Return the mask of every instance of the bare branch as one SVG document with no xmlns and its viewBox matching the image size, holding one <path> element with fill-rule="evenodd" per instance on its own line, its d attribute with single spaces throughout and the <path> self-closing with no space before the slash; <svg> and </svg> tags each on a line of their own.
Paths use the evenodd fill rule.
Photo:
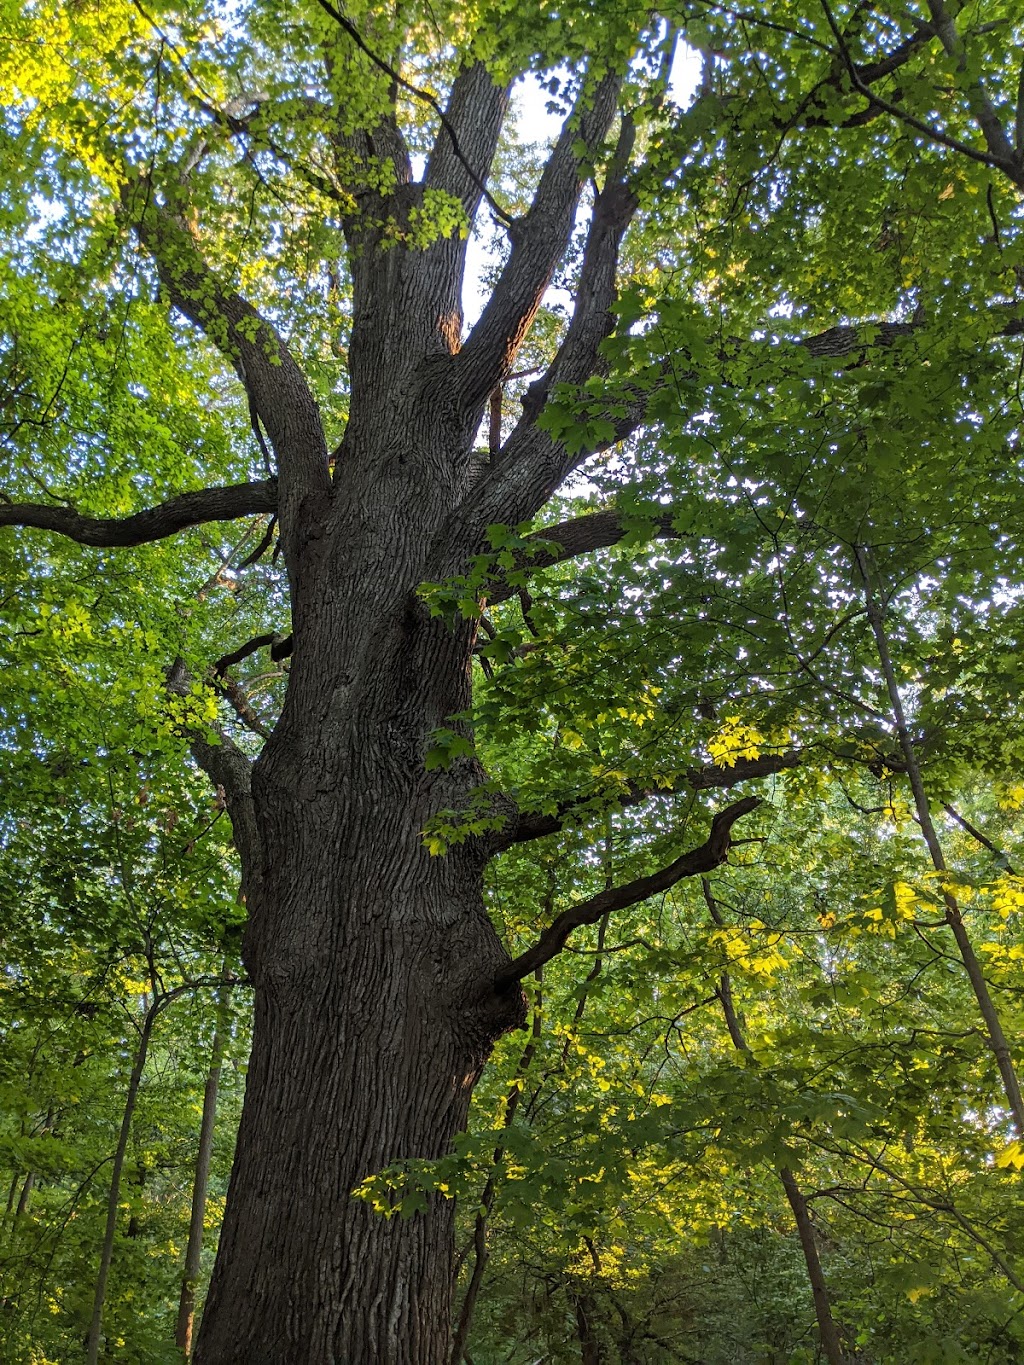
<svg viewBox="0 0 1024 1365">
<path fill-rule="evenodd" d="M 276 511 L 278 498 L 276 479 L 212 488 L 182 494 L 162 504 L 120 519 L 108 519 L 83 516 L 72 508 L 35 504 L 0 503 L 0 525 L 18 525 L 56 532 L 83 544 L 104 547 L 130 546 L 162 539 L 189 527 L 209 522 L 230 520 L 242 516 Z"/>
<path fill-rule="evenodd" d="M 277 632 L 269 632 L 255 637 L 244 644 L 222 656 L 213 666 L 213 674 L 216 679 L 222 677 L 229 668 L 249 657 L 260 649 L 280 641 L 282 637 Z"/>
<path fill-rule="evenodd" d="M 256 548 L 247 555 L 236 567 L 235 572 L 240 572 L 256 563 L 273 545 L 276 527 L 276 515 L 272 515 L 268 523 L 263 536 Z"/>
<path fill-rule="evenodd" d="M 805 752 L 798 750 L 791 750 L 784 753 L 763 755 L 755 759 L 738 758 L 734 764 L 726 766 L 714 765 L 690 769 L 671 785 L 631 783 L 623 790 L 607 791 L 593 790 L 560 803 L 554 814 L 524 812 L 498 838 L 498 852 L 513 845 L 559 832 L 572 815 L 604 797 L 610 804 L 622 807 L 636 805 L 657 796 L 666 797 L 689 791 L 727 790 L 743 782 L 775 775 L 801 766 L 805 761 Z"/>
<path fill-rule="evenodd" d="M 494 981 L 493 988 L 498 995 L 508 992 L 522 980 L 561 952 L 569 936 L 578 927 L 597 922 L 605 915 L 631 906 L 667 890 L 684 878 L 707 873 L 727 860 L 731 844 L 731 831 L 736 822 L 762 804 L 760 798 L 750 796 L 732 804 L 715 815 L 708 839 L 698 848 L 688 852 L 660 871 L 621 886 L 608 888 L 559 915 L 532 947 L 511 962 Z"/>
</svg>

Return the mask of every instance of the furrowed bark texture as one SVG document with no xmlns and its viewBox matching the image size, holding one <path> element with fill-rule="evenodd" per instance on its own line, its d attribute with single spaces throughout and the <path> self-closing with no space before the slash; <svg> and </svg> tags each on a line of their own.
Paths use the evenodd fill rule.
<svg viewBox="0 0 1024 1365">
<path fill-rule="evenodd" d="M 449 1201 L 434 1199 L 425 1213 L 385 1218 L 351 1192 L 376 1172 L 406 1159 L 439 1157 L 465 1125 L 473 1085 L 497 1035 L 521 1021 L 524 1003 L 517 991 L 499 1000 L 489 986 L 508 959 L 483 909 L 482 877 L 487 851 L 471 842 L 432 858 L 424 849 L 423 830 L 438 810 L 459 806 L 482 775 L 472 760 L 428 772 L 425 758 L 437 729 L 469 704 L 474 626 L 432 619 L 417 595 L 428 552 L 470 489 L 472 449 L 487 394 L 471 403 L 456 382 L 463 244 L 445 240 L 424 251 L 382 250 L 373 229 L 351 231 L 355 322 L 351 351 L 352 413 L 337 457 L 337 476 L 325 493 L 311 469 L 306 435 L 293 459 L 286 431 L 270 432 L 289 497 L 280 499 L 279 515 L 292 595 L 293 661 L 281 719 L 250 774 L 251 814 L 241 841 L 249 926 L 244 951 L 255 994 L 254 1044 L 223 1233 L 195 1353 L 202 1365 L 432 1364 L 448 1358 L 453 1209 Z M 490 140 L 466 139 L 486 170 L 505 99 L 488 92 Z M 473 187 L 460 182 L 442 147 L 430 163 L 471 202 Z M 421 187 L 401 184 L 389 206 L 399 216 L 414 207 Z M 238 810 L 248 810 L 249 792 L 240 790 Z"/>
<path fill-rule="evenodd" d="M 422 831 L 431 814 L 459 804 L 480 774 L 473 763 L 428 773 L 424 763 L 432 732 L 467 705 L 473 630 L 431 619 L 415 594 L 432 532 L 457 497 L 460 457 L 469 448 L 442 395 L 416 386 L 395 394 L 382 378 L 376 393 L 388 396 L 375 422 L 360 423 L 360 448 L 345 451 L 349 479 L 294 537 L 303 548 L 292 564 L 295 650 L 285 711 L 251 775 L 258 865 L 245 871 L 250 918 L 245 951 L 256 999 L 253 1052 L 225 1224 L 196 1358 L 202 1362 L 430 1362 L 444 1358 L 448 1338 L 452 1207 L 440 1199 L 424 1214 L 386 1219 L 350 1194 L 365 1178 L 403 1159 L 440 1157 L 465 1123 L 471 1090 L 495 1037 L 520 1018 L 520 1000 L 498 1004 L 481 989 L 507 960 L 482 906 L 483 851 L 469 844 L 433 859 L 423 847 Z"/>
<path fill-rule="evenodd" d="M 618 80 L 608 76 L 581 95 L 545 170 L 487 310 L 462 348 L 461 290 L 466 241 L 457 235 L 418 250 L 396 246 L 380 224 L 407 224 L 424 197 L 387 119 L 373 135 L 393 141 L 396 187 L 345 223 L 353 290 L 349 417 L 331 481 L 315 403 L 284 342 L 250 306 L 208 273 L 181 217 L 147 206 L 139 237 L 155 256 L 168 298 L 233 361 L 278 464 L 276 507 L 291 596 L 292 664 L 281 718 L 252 768 L 240 750 L 193 738 L 193 755 L 225 792 L 239 850 L 249 920 L 243 952 L 256 997 L 253 1049 L 224 1226 L 194 1359 L 205 1365 L 441 1365 L 449 1350 L 453 1209 L 443 1198 L 411 1217 L 384 1217 L 352 1192 L 382 1169 L 407 1160 L 442 1156 L 465 1124 L 472 1088 L 497 1036 L 524 1019 L 521 990 L 493 988 L 510 961 L 484 911 L 482 870 L 498 844 L 469 840 L 437 858 L 426 853 L 422 831 L 437 812 L 460 807 L 483 774 L 474 760 L 427 769 L 432 734 L 469 706 L 474 624 L 433 619 L 416 592 L 420 583 L 460 569 L 485 547 L 490 513 L 514 523 L 535 511 L 578 459 L 528 422 L 500 479 L 482 478 L 473 449 L 490 393 L 507 370 L 570 240 L 588 158 L 597 157 L 614 118 Z M 612 325 L 617 248 L 635 204 L 622 185 L 623 161 L 596 204 L 574 316 L 548 379 L 582 383 Z M 459 76 L 427 170 L 427 186 L 456 194 L 472 217 L 497 141 L 508 98 L 478 66 Z"/>
</svg>

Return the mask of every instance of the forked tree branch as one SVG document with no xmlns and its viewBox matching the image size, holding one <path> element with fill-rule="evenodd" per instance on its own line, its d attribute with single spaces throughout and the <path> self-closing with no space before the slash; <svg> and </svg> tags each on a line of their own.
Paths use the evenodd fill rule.
<svg viewBox="0 0 1024 1365">
<path fill-rule="evenodd" d="M 408 81 L 391 65 L 372 49 L 358 29 L 330 0 L 316 0 L 317 4 L 338 24 L 370 61 L 398 87 L 427 104 L 436 114 L 451 146 L 452 153 L 462 166 L 479 195 L 485 198 L 495 215 L 506 224 L 513 222 L 507 212 L 493 197 L 488 190 L 484 179 L 473 166 L 471 156 L 464 150 L 460 136 L 458 119 L 454 116 L 453 101 L 446 111 L 434 95 Z M 477 63 L 478 68 L 483 71 L 482 63 Z"/>
<path fill-rule="evenodd" d="M 537 386 L 537 396 L 525 400 L 531 407 L 507 441 L 495 466 L 470 496 L 482 526 L 494 521 L 514 521 L 516 517 L 503 510 L 503 499 L 513 496 L 524 480 L 524 468 L 537 468 L 550 480 L 552 468 L 567 473 L 590 456 L 628 438 L 643 427 L 652 393 L 670 381 L 671 369 L 667 364 L 662 382 L 645 391 L 637 390 L 626 404 L 620 401 L 606 414 L 613 433 L 587 446 L 570 458 L 561 443 L 534 422 L 550 382 L 547 375 Z M 848 362 L 849 369 L 861 365 L 875 352 L 885 352 L 920 333 L 927 323 L 921 318 L 904 322 L 878 321 L 838 325 L 801 339 L 778 342 L 731 342 L 731 346 L 770 348 L 777 353 L 785 346 L 808 353 L 816 359 Z M 544 567 L 617 542 L 626 531 L 617 528 L 617 513 L 603 512 L 537 531 L 537 537 L 565 545 L 565 553 L 538 554 L 515 564 L 517 573 Z M 994 305 L 988 312 L 1000 324 L 991 336 L 1008 339 L 1024 335 L 1024 318 L 1018 305 Z M 452 567 L 450 555 L 457 552 L 458 536 L 449 530 L 438 549 L 431 573 L 438 579 L 461 570 Z M 653 535 L 658 538 L 671 538 L 674 533 L 668 514 L 653 523 Z M 513 591 L 501 586 L 488 597 L 491 602 L 505 600 Z M 675 382 L 694 376 L 674 374 Z M 723 364 L 730 358 L 723 350 Z"/>
<path fill-rule="evenodd" d="M 736 822 L 762 804 L 759 797 L 749 796 L 715 814 L 708 839 L 699 847 L 686 853 L 658 872 L 623 885 L 609 888 L 565 911 L 545 930 L 533 946 L 510 963 L 494 980 L 493 989 L 498 994 L 505 993 L 561 952 L 569 936 L 575 929 L 599 921 L 604 915 L 626 908 L 667 890 L 684 878 L 704 874 L 727 860 L 731 844 L 731 831 Z"/>
<path fill-rule="evenodd" d="M 898 104 L 879 96 L 863 78 L 857 65 L 853 60 L 828 0 L 821 0 L 822 9 L 836 42 L 839 56 L 845 65 L 852 87 L 875 108 L 890 115 L 935 143 L 979 163 L 1002 171 L 1018 188 L 1024 188 L 1024 166 L 1008 141 L 992 105 L 979 81 L 967 91 L 968 104 L 981 129 L 986 145 L 984 151 L 915 116 Z M 950 55 L 958 54 L 958 39 L 943 7 L 930 1 L 929 7 L 933 15 L 933 30 L 937 32 L 945 19 L 944 32 L 939 32 L 940 39 Z"/>
<path fill-rule="evenodd" d="M 584 161 L 598 153 L 616 113 L 621 76 L 609 73 L 594 88 L 585 83 L 545 165 L 530 210 L 514 227 L 510 256 L 479 319 L 458 356 L 463 402 L 471 410 L 484 403 L 494 387 L 506 377 L 551 279 L 568 246 L 585 177 Z"/>
<path fill-rule="evenodd" d="M 429 567 L 436 579 L 457 573 L 467 548 L 475 552 L 491 522 L 517 523 L 535 514 L 565 478 L 596 446 L 569 455 L 564 444 L 536 424 L 553 385 L 579 386 L 602 368 L 600 347 L 613 329 L 620 246 L 639 203 L 626 175 L 633 142 L 632 120 L 625 114 L 605 182 L 597 196 L 588 229 L 572 318 L 552 363 L 524 398 L 524 413 L 490 468 L 438 535 Z M 556 265 L 567 246 L 580 190 L 580 170 L 570 118 L 548 163 L 523 230 L 489 304 L 457 361 L 466 367 L 468 397 L 481 401 L 505 376 Z M 619 81 L 609 75 L 597 88 L 592 106 L 580 118 L 586 142 L 597 145 L 606 132 L 618 93 Z M 643 420 L 648 398 L 643 395 L 613 422 L 610 444 L 630 434 Z M 549 207 L 550 222 L 534 218 L 546 202 L 549 175 L 559 183 L 560 195 Z M 527 251 L 525 264 L 517 258 L 520 250 Z M 544 250 L 535 251 L 534 233 Z"/>
<path fill-rule="evenodd" d="M 587 237 L 571 322 L 549 369 L 527 392 L 523 416 L 498 455 L 490 489 L 482 486 L 475 497 L 486 515 L 489 494 L 501 489 L 499 496 L 510 509 L 512 523 L 534 514 L 585 456 L 583 452 L 570 452 L 536 423 L 551 391 L 561 384 L 578 391 L 590 377 L 605 370 L 600 347 L 613 330 L 619 258 L 622 241 L 639 203 L 625 176 L 632 145 L 632 123 L 625 117 L 612 169 L 596 201 Z M 614 432 L 609 444 L 622 439 L 642 423 L 650 394 L 642 394 L 611 422 Z"/>
<path fill-rule="evenodd" d="M 229 520 L 244 516 L 276 511 L 278 498 L 276 479 L 205 489 L 179 495 L 155 507 L 118 519 L 83 516 L 72 508 L 39 504 L 0 503 L 0 526 L 17 525 L 59 533 L 82 544 L 103 547 L 132 546 L 165 538 L 189 527 L 209 522 Z"/>
</svg>

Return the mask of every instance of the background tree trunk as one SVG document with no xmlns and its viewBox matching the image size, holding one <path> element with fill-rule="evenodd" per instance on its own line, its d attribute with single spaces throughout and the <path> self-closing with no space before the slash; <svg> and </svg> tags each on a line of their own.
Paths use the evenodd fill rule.
<svg viewBox="0 0 1024 1365">
<path fill-rule="evenodd" d="M 104 1302 L 115 1237 L 122 1171 L 138 1094 L 154 1025 L 166 997 L 156 997 L 147 1009 L 134 1058 L 125 1101 L 119 1137 L 113 1160 L 104 1236 L 94 1294 L 93 1310 L 87 1342 L 86 1357 L 89 1365 L 95 1365 L 99 1358 Z"/>
<path fill-rule="evenodd" d="M 197 1282 L 199 1277 L 210 1166 L 213 1148 L 217 1102 L 225 1039 L 229 1021 L 230 986 L 223 986 L 220 994 L 209 1068 L 205 1088 L 198 1149 L 194 1178 L 190 1224 L 175 1337 L 176 1344 L 187 1359 L 191 1357 Z"/>
</svg>

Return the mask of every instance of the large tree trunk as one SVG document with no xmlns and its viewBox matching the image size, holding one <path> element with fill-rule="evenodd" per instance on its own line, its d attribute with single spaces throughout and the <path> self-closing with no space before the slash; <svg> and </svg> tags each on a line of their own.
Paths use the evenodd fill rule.
<svg viewBox="0 0 1024 1365">
<path fill-rule="evenodd" d="M 489 850 L 474 837 L 433 858 L 424 847 L 424 827 L 441 811 L 459 810 L 483 773 L 472 757 L 439 767 L 426 763 L 435 730 L 457 726 L 469 703 L 474 623 L 433 619 L 416 592 L 424 579 L 462 572 L 485 545 L 490 501 L 451 532 L 475 479 L 474 443 L 489 394 L 508 369 L 571 231 L 582 178 L 569 131 L 544 183 L 542 208 L 519 239 L 509 281 L 471 354 L 459 351 L 465 236 L 454 233 L 425 249 L 394 250 L 381 225 L 392 213 L 402 223 L 423 198 L 396 143 L 397 191 L 348 223 L 353 295 L 349 420 L 328 481 L 325 438 L 287 362 L 274 367 L 238 333 L 251 388 L 278 455 L 280 533 L 289 575 L 294 651 L 282 715 L 251 773 L 251 809 L 232 808 L 249 913 L 244 955 L 256 995 L 253 1050 L 225 1221 L 196 1353 L 199 1365 L 442 1365 L 448 1354 L 454 1208 L 438 1196 L 424 1213 L 384 1218 L 351 1194 L 367 1177 L 396 1162 L 442 1156 L 466 1122 L 472 1089 L 496 1037 L 525 1017 L 519 986 L 496 992 L 493 985 L 508 959 L 483 908 L 482 876 Z M 495 147 L 506 97 L 479 65 L 460 75 L 453 108 L 467 102 L 466 142 L 486 170 Z M 539 458 L 516 498 L 502 499 L 501 515 L 514 525 L 533 513 L 559 479 L 556 461 Z M 452 159 L 445 133 L 427 177 L 461 196 L 471 218 L 480 195 Z M 580 128 L 599 145 L 615 111 L 615 81 L 605 82 Z M 397 129 L 385 122 L 373 132 L 378 145 Z"/>
<path fill-rule="evenodd" d="M 447 1360 L 453 1209 L 446 1199 L 433 1199 L 427 1213 L 385 1219 L 350 1193 L 368 1176 L 403 1158 L 441 1156 L 465 1124 L 471 1092 L 498 1026 L 474 1010 L 470 992 L 503 957 L 480 907 L 478 877 L 459 888 L 454 859 L 428 859 L 411 825 L 403 834 L 377 813 L 309 867 L 273 965 L 258 974 L 252 1059 L 217 1273 L 212 1285 L 196 1358 L 211 1365 L 299 1362 L 404 1362 L 421 1365 Z M 240 1301 L 248 1305 L 245 1316 L 218 1311 Z"/>
<path fill-rule="evenodd" d="M 363 1180 L 395 1162 L 442 1156 L 465 1124 L 472 1089 L 496 1036 L 522 1017 L 519 991 L 498 998 L 487 987 L 507 959 L 483 908 L 482 874 L 487 852 L 473 839 L 432 858 L 424 846 L 423 829 L 431 814 L 458 806 L 481 773 L 471 759 L 428 772 L 424 762 L 432 731 L 467 703 L 472 630 L 432 620 L 403 583 L 399 607 L 372 611 L 353 584 L 343 617 L 326 607 L 297 621 L 295 662 L 282 721 L 253 771 L 253 798 L 263 866 L 247 877 L 250 918 L 244 953 L 256 993 L 253 1050 L 224 1227 L 195 1357 L 205 1365 L 327 1365 L 332 1362 L 426 1365 L 447 1360 L 454 1214 L 450 1201 L 433 1197 L 426 1213 L 386 1218 L 351 1193 Z"/>
</svg>

